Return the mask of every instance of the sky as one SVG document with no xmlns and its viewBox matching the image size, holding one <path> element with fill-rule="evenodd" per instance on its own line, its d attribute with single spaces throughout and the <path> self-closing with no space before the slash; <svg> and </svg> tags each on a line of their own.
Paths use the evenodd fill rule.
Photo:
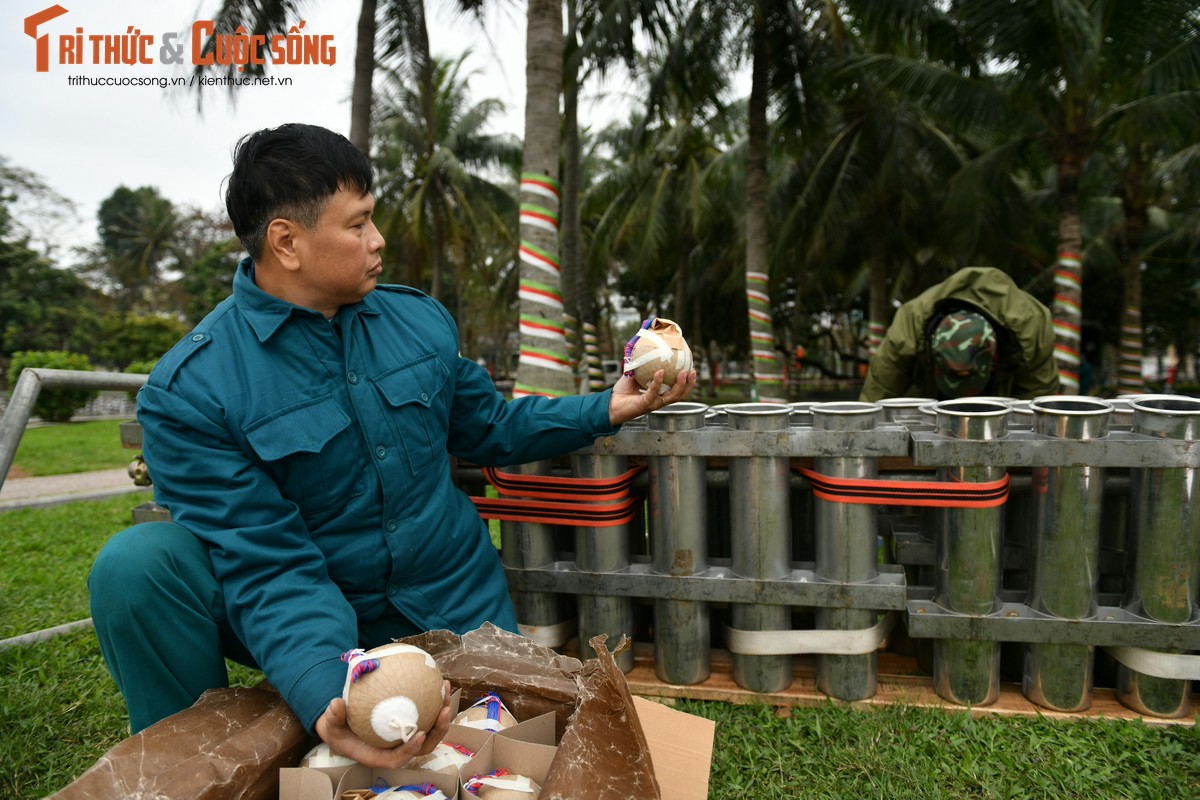
<svg viewBox="0 0 1200 800">
<path fill-rule="evenodd" d="M 194 22 L 211 18 L 220 0 L 5 0 L 0 20 L 0 153 L 10 164 L 36 173 L 46 185 L 77 204 L 78 222 L 57 230 L 60 257 L 71 260 L 63 249 L 96 241 L 96 208 L 119 186 L 152 186 L 173 203 L 214 211 L 222 209 L 221 180 L 229 173 L 231 146 L 246 132 L 291 121 L 318 124 L 348 135 L 357 4 L 349 2 L 308 2 L 292 25 L 305 21 L 301 33 L 328 38 L 335 50 L 330 64 L 273 64 L 267 74 L 291 80 L 291 85 L 242 87 L 233 102 L 225 86 L 202 86 L 203 113 L 196 112 L 197 88 L 155 85 L 158 80 L 190 79 L 190 44 Z M 493 127 L 498 132 L 522 133 L 524 96 L 524 3 L 494 4 L 484 14 L 483 25 L 445 10 L 446 3 L 433 0 L 429 27 L 433 54 L 455 57 L 470 46 L 471 94 L 474 99 L 499 98 L 508 108 Z M 149 63 L 106 63 L 105 37 L 117 45 L 141 35 Z M 37 26 L 36 35 L 46 37 L 46 71 L 38 72 L 38 41 L 24 32 L 24 20 L 56 5 L 68 11 Z M 62 63 L 64 38 L 81 40 L 75 63 Z M 163 44 L 182 45 L 182 63 L 163 63 Z M 106 79 L 150 81 L 148 85 L 92 85 L 82 82 Z"/>
</svg>

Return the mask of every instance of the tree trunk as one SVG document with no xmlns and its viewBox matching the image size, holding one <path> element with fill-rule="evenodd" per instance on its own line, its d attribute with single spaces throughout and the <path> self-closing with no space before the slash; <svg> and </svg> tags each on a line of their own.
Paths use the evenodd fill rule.
<svg viewBox="0 0 1200 800">
<path fill-rule="evenodd" d="M 891 300 L 887 286 L 887 267 L 886 244 L 882 235 L 874 238 L 871 256 L 869 282 L 869 304 L 866 341 L 867 357 L 872 358 L 882 341 L 890 320 Z"/>
<path fill-rule="evenodd" d="M 1055 282 L 1056 291 L 1053 308 L 1053 320 L 1055 332 L 1055 357 L 1060 379 L 1060 391 L 1064 394 L 1076 394 L 1079 390 L 1082 288 L 1080 251 L 1082 246 L 1081 226 L 1078 208 L 1078 180 L 1084 158 L 1074 154 L 1068 154 L 1059 160 L 1057 175 L 1057 187 L 1060 217 L 1059 224 L 1059 251 Z"/>
<path fill-rule="evenodd" d="M 377 0 L 362 0 L 357 30 L 356 50 L 351 98 L 351 122 L 349 140 L 365 154 L 370 155 L 370 124 L 372 100 L 372 87 L 374 67 L 374 52 L 376 29 L 376 16 Z"/>
<path fill-rule="evenodd" d="M 442 287 L 445 264 L 445 221 L 440 209 L 436 204 L 430 210 L 432 226 L 432 233 L 430 267 L 431 265 L 430 295 L 439 302 L 443 301 L 443 292 Z M 439 195 L 436 187 L 430 196 L 436 199 Z"/>
<path fill-rule="evenodd" d="M 1142 259 L 1141 242 L 1148 223 L 1147 209 L 1143 206 L 1131 208 L 1127 206 L 1125 210 L 1125 265 L 1123 305 L 1120 336 L 1118 394 L 1139 394 L 1145 392 L 1145 384 L 1142 374 L 1143 346 L 1142 304 Z"/>
<path fill-rule="evenodd" d="M 596 386 L 592 383 L 587 352 L 589 327 L 595 341 L 593 313 L 588 298 L 590 293 L 583 263 L 579 201 L 581 181 L 581 151 L 578 122 L 578 97 L 579 87 L 577 67 L 564 74 L 563 89 L 563 128 L 566 140 L 563 147 L 562 220 L 561 252 L 563 294 L 568 326 L 581 324 L 584 332 L 582 344 L 568 333 L 568 354 L 576 375 L 587 375 L 587 385 L 592 390 L 602 389 L 603 385 Z M 568 24 L 567 38 L 571 49 L 576 48 L 576 0 L 567 0 Z M 579 389 L 583 389 L 583 381 L 579 381 Z"/>
<path fill-rule="evenodd" d="M 560 265 L 558 257 L 559 189 L 557 181 L 560 137 L 559 95 L 562 84 L 562 0 L 530 0 L 528 7 L 525 130 L 519 228 L 521 259 L 519 296 L 521 348 L 514 397 L 530 395 L 561 396 L 574 393 L 574 378 L 564 336 Z"/>
<path fill-rule="evenodd" d="M 779 356 L 776 351 L 768 283 L 768 180 L 767 171 L 769 127 L 767 117 L 768 85 L 768 52 L 766 27 L 762 7 L 756 2 L 753 26 L 751 87 L 748 105 L 748 125 L 745 210 L 746 228 L 746 290 L 748 306 L 751 357 L 750 362 L 752 399 L 767 402 L 786 402 Z"/>
</svg>

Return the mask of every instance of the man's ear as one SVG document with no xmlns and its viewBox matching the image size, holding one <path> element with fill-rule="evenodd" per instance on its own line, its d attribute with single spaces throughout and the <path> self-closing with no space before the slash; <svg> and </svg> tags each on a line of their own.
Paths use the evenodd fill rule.
<svg viewBox="0 0 1200 800">
<path fill-rule="evenodd" d="M 297 238 L 300 232 L 297 223 L 283 218 L 275 218 L 268 225 L 264 245 L 264 249 L 270 252 L 281 266 L 290 271 L 297 271 L 300 266 L 300 261 Z"/>
</svg>

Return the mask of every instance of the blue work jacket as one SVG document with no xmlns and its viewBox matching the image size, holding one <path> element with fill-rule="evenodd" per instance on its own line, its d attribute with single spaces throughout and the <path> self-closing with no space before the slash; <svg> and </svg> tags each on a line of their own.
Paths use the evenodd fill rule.
<svg viewBox="0 0 1200 800">
<path fill-rule="evenodd" d="M 215 573 L 223 588 L 229 623 L 272 683 L 310 731 L 329 701 L 341 693 L 346 670 L 339 654 L 359 645 L 359 623 L 398 613 L 421 629 L 473 630 L 486 620 L 512 630 L 516 622 L 499 557 L 471 501 L 452 484 L 449 453 L 485 465 L 517 464 L 557 456 L 615 432 L 608 418 L 609 392 L 556 399 L 524 398 L 506 403 L 483 368 L 458 353 L 457 327 L 441 303 L 408 287 L 380 285 L 359 303 L 341 308 L 332 320 L 269 295 L 255 286 L 250 258 L 239 264 L 232 294 L 158 362 L 137 400 L 144 455 L 154 481 L 156 501 L 170 510 L 171 518 L 208 544 Z"/>
</svg>

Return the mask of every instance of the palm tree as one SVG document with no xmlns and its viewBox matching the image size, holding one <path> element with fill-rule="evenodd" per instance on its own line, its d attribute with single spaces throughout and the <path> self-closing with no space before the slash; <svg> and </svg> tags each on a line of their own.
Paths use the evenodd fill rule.
<svg viewBox="0 0 1200 800">
<path fill-rule="evenodd" d="M 727 223 L 737 198 L 723 194 L 735 186 L 718 161 L 736 138 L 734 131 L 744 126 L 744 109 L 730 110 L 718 100 L 727 87 L 727 73 L 717 64 L 693 64 L 686 72 L 665 73 L 666 65 L 646 69 L 660 78 L 660 97 L 649 120 L 634 116 L 627 125 L 611 126 L 601 137 L 599 145 L 614 156 L 587 194 L 587 206 L 595 209 L 595 233 L 588 261 L 605 271 L 614 264 L 624 267 L 623 286 L 644 316 L 669 313 L 696 344 L 708 341 L 701 300 L 725 280 L 742 255 L 729 250 L 738 238 Z M 653 63 L 662 59 L 658 50 L 648 58 Z M 702 91 L 687 91 L 701 85 Z"/>
<path fill-rule="evenodd" d="M 780 401 L 784 399 L 782 364 L 778 355 L 769 286 L 770 236 L 768 218 L 769 179 L 768 175 L 769 135 L 768 105 L 773 101 L 784 130 L 803 131 L 812 98 L 805 76 L 825 57 L 824 45 L 831 19 L 829 4 L 818 0 L 725 0 L 718 2 L 696 0 L 684 18 L 668 60 L 682 59 L 684 63 L 699 64 L 711 59 L 724 64 L 730 57 L 750 64 L 751 85 L 747 106 L 744 209 L 745 285 L 751 357 L 752 395 L 756 399 Z M 652 89 L 651 105 L 656 96 Z"/>
<path fill-rule="evenodd" d="M 889 80 L 921 97 L 964 130 L 977 126 L 1013 130 L 1002 150 L 1014 157 L 1028 157 L 1022 150 L 1037 149 L 1054 163 L 1058 213 L 1058 237 L 1053 310 L 1060 381 L 1065 392 L 1077 392 L 1082 310 L 1082 250 L 1079 179 L 1086 162 L 1096 153 L 1107 132 L 1140 105 L 1176 98 L 1183 104 L 1194 101 L 1195 88 L 1200 82 L 1200 35 L 1194 1 L 1178 0 L 1029 0 L 1017 6 L 1007 0 L 954 0 L 947 11 L 958 41 L 968 43 L 981 62 L 987 59 L 992 73 L 954 72 L 940 65 L 892 60 Z M 1138 102 L 1120 102 L 1135 94 Z"/>
<path fill-rule="evenodd" d="M 587 365 L 588 389 L 595 392 L 603 387 L 597 332 L 598 308 L 596 293 L 585 264 L 580 209 L 582 186 L 582 149 L 578 103 L 583 84 L 592 75 L 604 76 L 616 61 L 621 60 L 631 73 L 636 65 L 635 31 L 640 31 L 650 46 L 669 38 L 670 4 L 657 0 L 567 0 L 567 26 L 564 44 L 563 116 L 562 246 L 563 294 L 566 310 L 567 336 L 571 354 Z M 582 349 L 573 329 L 578 323 L 583 328 Z"/>
<path fill-rule="evenodd" d="M 866 357 L 873 355 L 891 318 L 892 300 L 915 267 L 919 252 L 934 252 L 933 223 L 944 185 L 963 165 L 964 155 L 954 141 L 914 102 L 880 85 L 869 72 L 846 67 L 848 56 L 868 50 L 916 53 L 927 58 L 929 19 L 898 19 L 897 8 L 885 19 L 869 13 L 853 18 L 846 13 L 857 5 L 852 2 L 833 10 L 828 39 L 834 56 L 811 79 L 818 82 L 826 111 L 804 132 L 797 156 L 784 172 L 780 193 L 785 195 L 791 210 L 780 224 L 776 249 L 795 248 L 815 278 L 823 263 L 854 272 L 858 264 L 866 265 L 867 303 Z"/>
<path fill-rule="evenodd" d="M 158 289 L 165 266 L 177 259 L 176 240 L 181 221 L 172 204 L 150 186 L 132 190 L 122 186 L 117 189 L 102 203 L 98 212 L 100 241 L 99 251 L 93 255 L 93 272 L 98 273 L 116 292 L 121 311 L 143 304 L 152 312 L 158 309 Z"/>
<path fill-rule="evenodd" d="M 426 84 L 432 77 L 432 61 L 429 45 L 424 0 L 359 0 L 351 99 L 350 141 L 366 154 L 370 151 L 374 75 L 377 65 L 386 65 L 398 58 L 412 65 L 414 74 L 420 75 Z M 211 54 L 215 49 L 216 37 L 232 34 L 240 25 L 249 36 L 286 35 L 301 19 L 304 0 L 223 0 L 213 18 L 214 30 L 202 47 L 202 54 Z M 197 74 L 209 69 L 233 77 L 266 74 L 268 58 L 259 64 L 195 67 Z M 478 13 L 483 0 L 455 0 L 460 11 Z M 197 91 L 197 106 L 202 104 L 203 92 Z M 230 91 L 235 91 L 235 85 L 230 83 Z"/>
<path fill-rule="evenodd" d="M 1182 129 L 1176 130 L 1175 142 L 1168 142 L 1165 134 L 1179 118 L 1169 116 L 1155 121 L 1152 127 L 1154 134 L 1148 135 L 1129 116 L 1119 130 L 1120 138 L 1098 154 L 1111 175 L 1120 211 L 1119 220 L 1113 232 L 1117 261 L 1122 267 L 1124 289 L 1121 310 L 1118 391 L 1122 393 L 1141 393 L 1146 390 L 1142 372 L 1144 327 L 1142 320 L 1142 274 L 1157 250 L 1168 248 L 1181 240 L 1196 239 L 1200 231 L 1190 234 L 1182 224 L 1184 215 L 1177 212 L 1188 208 L 1189 193 L 1184 176 L 1195 169 L 1200 156 L 1200 146 Z"/>
<path fill-rule="evenodd" d="M 558 239 L 560 194 L 558 176 L 560 133 L 559 97 L 562 84 L 562 0 L 529 0 L 527 29 L 525 133 L 520 192 L 519 230 L 521 269 L 519 296 L 521 345 L 514 396 L 539 395 L 554 397 L 575 393 L 574 378 L 562 321 L 564 309 L 561 284 Z"/>
<path fill-rule="evenodd" d="M 411 79 L 406 71 L 392 70 L 380 93 L 375 126 L 379 134 L 374 154 L 379 174 L 380 227 L 386 238 L 403 245 L 384 252 L 404 265 L 406 284 L 428 288 L 434 298 L 444 299 L 447 261 L 452 265 L 452 306 L 456 307 L 468 276 L 468 256 L 483 253 L 494 238 L 509 238 L 507 216 L 514 204 L 509 186 L 498 186 L 489 176 L 501 168 L 515 169 L 520 150 L 511 136 L 484 133 L 489 123 L 504 106 L 499 100 L 486 99 L 473 104 L 468 101 L 470 75 L 461 74 L 467 53 L 452 61 L 433 58 L 431 83 Z"/>
</svg>

